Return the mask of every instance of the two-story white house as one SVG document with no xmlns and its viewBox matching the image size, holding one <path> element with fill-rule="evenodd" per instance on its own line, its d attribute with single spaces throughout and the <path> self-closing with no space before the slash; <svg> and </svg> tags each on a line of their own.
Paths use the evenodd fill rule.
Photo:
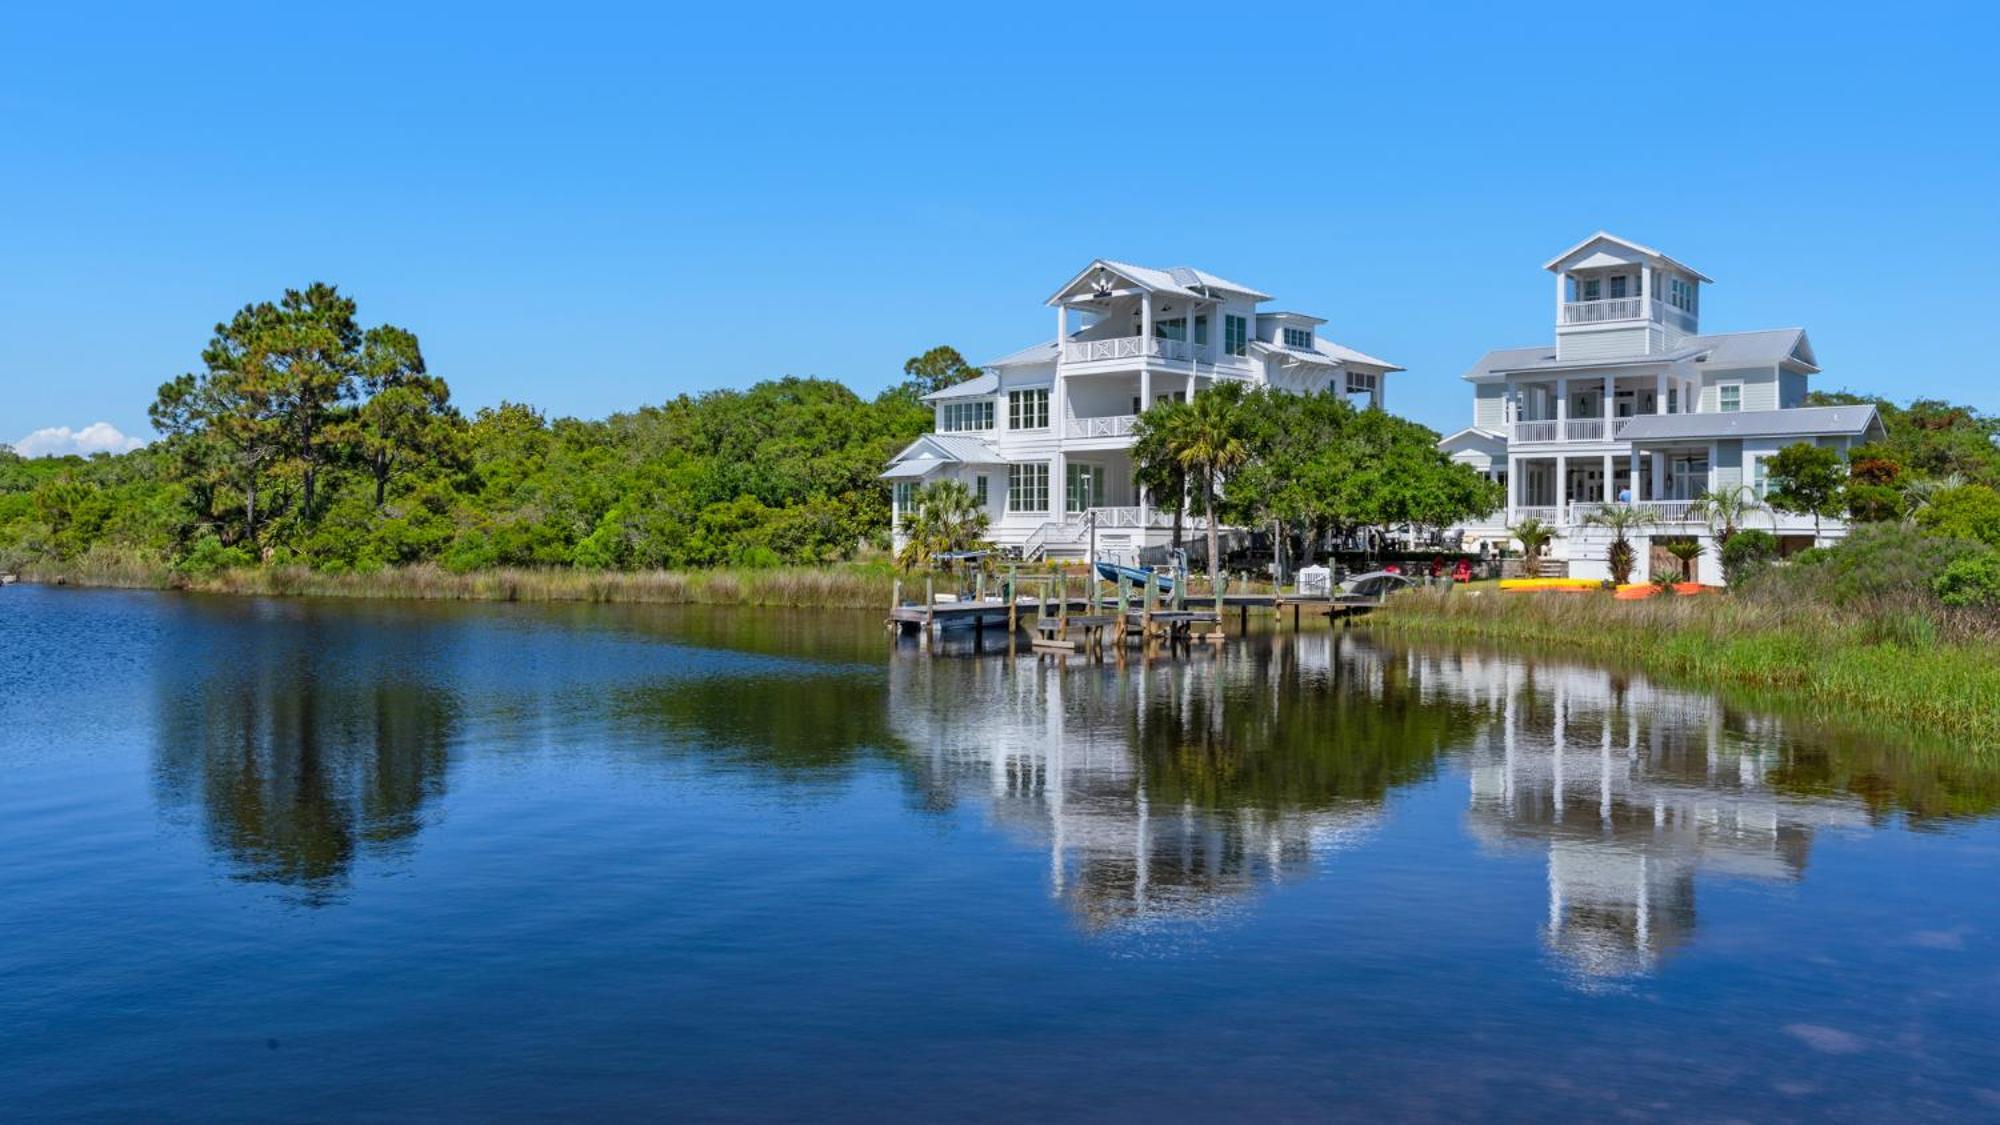
<svg viewBox="0 0 2000 1125">
<path fill-rule="evenodd" d="M 1746 487 L 1760 498 L 1768 491 L 1766 463 L 1779 449 L 1802 440 L 1842 450 L 1884 435 L 1873 406 L 1807 407 L 1807 380 L 1820 369 L 1804 330 L 1795 328 L 1703 335 L 1699 322 L 1708 276 L 1651 248 L 1600 231 L 1544 264 L 1555 277 L 1555 344 L 1490 351 L 1463 377 L 1473 385 L 1473 425 L 1440 441 L 1446 452 L 1506 486 L 1506 508 L 1468 527 L 1468 542 L 1506 543 L 1509 527 L 1531 516 L 1560 529 L 1551 556 L 1568 560 L 1571 576 L 1606 578 L 1609 536 L 1583 522 L 1595 505 L 1624 502 L 1646 508 L 1657 522 L 1636 540 L 1639 579 L 1646 578 L 1654 560 L 1650 540 L 1693 537 L 1704 545 L 1697 580 L 1718 584 L 1722 574 L 1710 529 L 1696 515 L 1694 500 L 1707 490 Z M 1824 521 L 1816 533 L 1812 517 L 1763 511 L 1743 525 L 1774 531 L 1788 549 L 1845 533 L 1840 521 Z"/>
<path fill-rule="evenodd" d="M 898 453 L 882 476 L 894 483 L 897 534 L 920 486 L 940 478 L 964 481 L 988 512 L 994 544 L 1030 557 L 1082 557 L 1094 544 L 1099 556 L 1117 558 L 1169 542 L 1174 513 L 1158 509 L 1135 483 L 1131 450 L 1136 416 L 1152 403 L 1190 397 L 1224 380 L 1303 393 L 1335 391 L 1380 407 L 1386 376 L 1402 368 L 1325 339 L 1320 318 L 1293 312 L 1261 311 L 1269 295 L 1195 268 L 1157 269 L 1101 259 L 1091 262 L 1046 300 L 1055 314 L 1055 337 L 985 364 L 980 376 L 926 396 L 936 411 L 935 429 Z"/>
</svg>

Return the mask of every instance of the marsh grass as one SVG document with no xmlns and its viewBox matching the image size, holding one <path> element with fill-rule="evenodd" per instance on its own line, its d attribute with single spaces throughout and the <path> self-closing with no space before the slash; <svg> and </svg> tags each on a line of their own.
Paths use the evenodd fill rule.
<svg viewBox="0 0 2000 1125">
<path fill-rule="evenodd" d="M 508 568 L 456 573 L 429 564 L 390 568 L 367 573 L 329 573 L 284 566 L 231 569 L 194 577 L 140 557 L 90 556 L 62 566 L 29 569 L 24 576 L 32 580 L 107 587 L 166 588 L 239 595 L 341 597 L 426 600 L 736 605 L 809 608 L 888 608 L 896 575 L 886 566 L 861 563 L 821 567 L 615 572 L 556 569 Z"/>
<path fill-rule="evenodd" d="M 1989 616 L 1935 616 L 1912 608 L 1885 605 L 1877 612 L 1843 612 L 1821 605 L 1788 606 L 1769 600 L 1714 594 L 1621 602 L 1597 593 L 1517 593 L 1414 590 L 1399 595 L 1370 622 L 1387 631 L 1498 643 L 1617 660 L 1655 674 L 1772 694 L 1820 707 L 1879 715 L 1918 728 L 1977 739 L 1984 754 L 2000 754 L 2000 628 Z"/>
</svg>

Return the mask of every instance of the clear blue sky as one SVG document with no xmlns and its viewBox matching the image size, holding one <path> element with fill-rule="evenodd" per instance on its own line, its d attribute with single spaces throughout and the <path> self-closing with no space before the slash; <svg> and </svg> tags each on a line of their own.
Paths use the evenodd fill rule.
<svg viewBox="0 0 2000 1125">
<path fill-rule="evenodd" d="M 1094 256 L 1201 266 L 1328 318 L 1333 338 L 1408 366 L 1389 392 L 1392 407 L 1442 429 L 1469 419 L 1463 371 L 1484 349 L 1550 339 L 1551 286 L 1539 263 L 1599 227 L 1660 247 L 1718 279 L 1704 301 L 1705 330 L 1808 327 L 1832 388 L 1944 396 L 2000 411 L 1995 325 L 2000 221 L 2000 86 L 1989 51 L 1997 26 L 1980 8 L 1646 4 L 1560 5 L 1545 15 L 1410 5 L 1069 5 L 1042 12 L 977 6 L 760 8 L 722 4 L 703 17 L 584 2 L 534 7 L 336 4 L 114 9 L 34 4 L 0 23 L 0 438 L 100 421 L 146 436 L 145 408 L 160 381 L 193 366 L 212 325 L 241 305 L 322 278 L 358 297 L 364 322 L 409 326 L 468 408 L 512 398 L 584 417 L 786 373 L 838 378 L 867 393 L 897 379 L 904 358 L 940 341 L 987 359 L 1047 335 L 1046 294 Z"/>
</svg>

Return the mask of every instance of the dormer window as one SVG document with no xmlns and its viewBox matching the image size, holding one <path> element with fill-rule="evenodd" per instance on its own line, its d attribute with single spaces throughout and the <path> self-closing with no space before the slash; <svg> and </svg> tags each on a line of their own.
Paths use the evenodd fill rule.
<svg viewBox="0 0 2000 1125">
<path fill-rule="evenodd" d="M 1304 350 L 1312 350 L 1314 333 L 1308 328 L 1285 327 L 1282 334 L 1283 344 L 1289 348 Z"/>
</svg>

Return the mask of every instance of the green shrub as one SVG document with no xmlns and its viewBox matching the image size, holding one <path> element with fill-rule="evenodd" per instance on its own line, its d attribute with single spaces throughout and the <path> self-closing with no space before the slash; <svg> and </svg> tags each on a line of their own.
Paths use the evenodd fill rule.
<svg viewBox="0 0 2000 1125">
<path fill-rule="evenodd" d="M 2000 491 L 1977 483 L 1940 491 L 1916 516 L 1918 524 L 1931 534 L 1945 538 L 1974 540 L 2000 548 Z"/>
<path fill-rule="evenodd" d="M 1728 539 L 1721 549 L 1721 559 L 1726 581 L 1733 586 L 1755 575 L 1777 557 L 1778 543 L 1775 535 L 1760 529 L 1742 529 Z"/>
<path fill-rule="evenodd" d="M 1928 536 L 1901 524 L 1868 524 L 1855 526 L 1845 540 L 1832 548 L 1813 548 L 1794 557 L 1791 565 L 1771 568 L 1766 580 L 1757 582 L 1756 590 L 1796 602 L 1815 602 L 1848 608 L 1874 610 L 1894 605 L 1930 602 L 1933 579 L 1959 559 L 1990 550 L 1977 542 Z"/>
<path fill-rule="evenodd" d="M 226 569 L 249 566 L 252 560 L 247 552 L 235 546 L 224 547 L 216 535 L 208 534 L 197 540 L 187 555 L 181 560 L 176 569 L 183 574 L 193 577 L 206 577 Z"/>
<path fill-rule="evenodd" d="M 1989 551 L 1979 554 L 1968 554 L 1951 562 L 1933 581 L 1932 588 L 1941 602 L 1948 606 L 1970 608 L 2000 609 L 2000 551 Z"/>
</svg>

